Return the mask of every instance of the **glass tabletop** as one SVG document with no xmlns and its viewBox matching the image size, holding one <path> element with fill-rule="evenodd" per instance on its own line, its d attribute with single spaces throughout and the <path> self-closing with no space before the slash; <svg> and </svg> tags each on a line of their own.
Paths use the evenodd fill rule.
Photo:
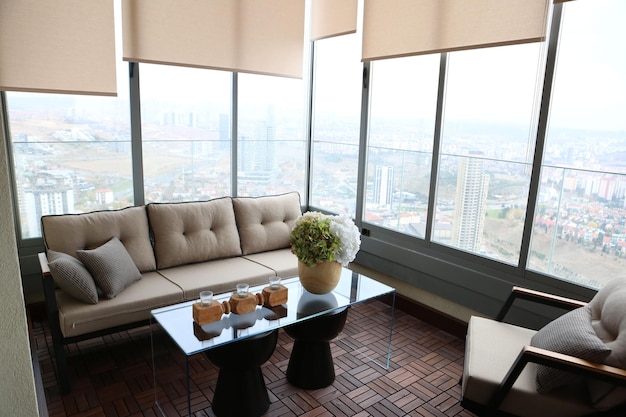
<svg viewBox="0 0 626 417">
<path fill-rule="evenodd" d="M 195 323 L 192 316 L 192 306 L 197 300 L 187 302 L 152 310 L 151 314 L 185 354 L 190 355 L 261 333 L 318 316 L 339 308 L 351 305 L 394 292 L 395 289 L 354 271 L 344 268 L 338 285 L 330 294 L 318 295 L 307 292 L 300 283 L 298 277 L 283 279 L 282 283 L 288 290 L 288 301 L 284 304 L 272 308 L 257 306 L 255 312 L 239 315 L 232 313 L 223 315 L 221 320 L 200 326 Z M 213 298 L 220 302 L 228 300 L 233 293 L 228 291 Z M 254 294 L 261 292 L 266 285 L 250 287 L 250 292 Z"/>
</svg>

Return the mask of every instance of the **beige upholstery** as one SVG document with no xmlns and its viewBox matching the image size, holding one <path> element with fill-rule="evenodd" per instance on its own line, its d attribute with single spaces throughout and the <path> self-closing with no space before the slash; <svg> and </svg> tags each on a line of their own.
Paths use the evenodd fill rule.
<svg viewBox="0 0 626 417">
<path fill-rule="evenodd" d="M 614 278 L 601 289 L 589 303 L 531 290 L 515 287 L 495 320 L 477 317 L 470 318 L 467 334 L 461 405 L 474 412 L 490 411 L 524 417 L 542 416 L 575 417 L 607 411 L 613 415 L 624 415 L 626 405 L 626 278 Z M 500 322 L 516 298 L 570 310 L 536 331 Z"/>
<path fill-rule="evenodd" d="M 148 224 L 145 207 L 130 207 L 125 209 L 93 212 L 82 214 L 54 215 L 41 217 L 44 240 L 47 248 L 58 252 L 62 252 L 76 257 L 76 250 L 93 249 L 99 247 L 115 236 L 120 240 L 141 272 L 151 271 L 156 268 L 156 263 L 150 240 Z"/>
<path fill-rule="evenodd" d="M 59 317 L 61 330 L 65 338 L 84 334 L 142 320 L 149 319 L 151 310 L 183 301 L 181 289 L 163 277 L 157 272 L 148 272 L 143 274 L 141 279 L 123 291 L 112 299 L 102 299 L 96 304 L 87 304 L 76 299 L 60 290 L 55 291 L 59 308 Z"/>
<path fill-rule="evenodd" d="M 536 331 L 484 318 L 473 316 L 470 320 L 467 333 L 462 390 L 463 398 L 480 404 L 486 404 L 503 379 L 518 355 L 522 346 L 530 345 L 530 341 Z M 582 384 L 578 385 L 577 389 L 559 388 L 548 396 L 542 396 L 542 402 L 534 401 L 537 395 L 536 384 L 536 365 L 531 363 L 526 366 L 499 408 L 500 410 L 523 417 L 535 417 L 539 416 L 562 417 L 581 416 L 595 411 L 586 400 L 587 392 Z"/>
<path fill-rule="evenodd" d="M 161 269 L 179 265 L 241 255 L 240 241 L 231 200 L 230 198 L 221 198 L 203 202 L 163 203 L 148 204 L 147 208 L 150 223 L 154 238 L 154 249 L 157 261 L 157 267 Z"/>
<path fill-rule="evenodd" d="M 301 210 L 299 194 L 295 192 L 280 195 L 251 198 L 233 198 L 233 204 L 241 242 L 242 251 L 243 255 L 290 247 L 290 241 L 289 236 L 297 218 L 301 215 Z"/>
<path fill-rule="evenodd" d="M 283 278 L 298 276 L 298 260 L 295 254 L 292 253 L 290 248 L 285 249 L 281 249 L 246 255 L 243 257 L 249 260 L 265 266 L 273 270 L 274 274 Z"/>
<path fill-rule="evenodd" d="M 591 310 L 593 328 L 600 339 L 612 350 L 603 363 L 626 370 L 626 278 L 619 278 L 613 280 L 604 286 L 589 303 Z M 595 407 L 600 409 L 611 408 L 626 401 L 626 387 L 615 387 L 609 384 L 598 381 L 589 381 L 589 388 Z"/>
<path fill-rule="evenodd" d="M 65 347 L 69 343 L 120 330 L 120 326 L 129 327 L 144 323 L 151 316 L 151 310 L 185 301 L 198 299 L 200 291 L 208 289 L 218 293 L 234 290 L 237 283 L 245 282 L 251 285 L 266 284 L 269 276 L 296 277 L 297 261 L 289 247 L 289 234 L 297 217 L 301 214 L 299 193 L 289 193 L 284 195 L 255 198 L 222 198 L 201 202 L 169 203 L 153 203 L 145 206 L 75 215 L 55 215 L 42 217 L 42 228 L 46 249 L 69 255 L 66 264 L 49 266 L 46 253 L 38 254 L 42 273 L 46 307 L 49 315 L 57 368 L 62 390 L 66 394 L 70 387 Z M 77 259 L 77 251 L 91 250 L 87 255 L 99 255 L 96 263 L 84 258 L 85 265 Z M 103 245 L 111 241 L 116 242 L 118 251 L 108 251 Z M 107 283 L 113 284 L 107 293 L 104 288 Z M 141 273 L 138 282 L 136 270 L 133 262 Z M 243 246 L 249 258 L 242 256 Z M 85 297 L 85 287 L 92 292 Z M 125 282 L 130 285 L 116 285 Z"/>
<path fill-rule="evenodd" d="M 245 282 L 251 285 L 260 285 L 268 282 L 268 277 L 275 274 L 271 269 L 243 258 L 242 256 L 205 262 L 184 265 L 173 268 L 159 270 L 159 273 L 182 289 L 184 300 L 198 299 L 200 290 L 212 290 L 215 294 L 234 290 L 237 283 Z"/>
</svg>

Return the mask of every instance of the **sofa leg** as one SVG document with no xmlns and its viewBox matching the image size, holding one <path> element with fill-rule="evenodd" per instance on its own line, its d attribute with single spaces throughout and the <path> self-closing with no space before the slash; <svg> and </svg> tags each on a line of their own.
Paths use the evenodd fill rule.
<svg viewBox="0 0 626 417">
<path fill-rule="evenodd" d="M 59 382 L 62 394 L 66 394 L 70 392 L 70 381 L 67 362 L 67 357 L 65 351 L 65 346 L 62 344 L 54 343 L 54 349 L 56 364 L 57 375 Z"/>
</svg>

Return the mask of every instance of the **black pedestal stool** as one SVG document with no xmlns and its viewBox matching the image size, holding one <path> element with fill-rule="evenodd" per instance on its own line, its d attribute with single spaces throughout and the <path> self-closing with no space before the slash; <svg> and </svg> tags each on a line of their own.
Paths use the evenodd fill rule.
<svg viewBox="0 0 626 417">
<path fill-rule="evenodd" d="M 304 389 L 317 389 L 329 386 L 334 382 L 335 376 L 334 365 L 329 342 L 338 336 L 346 322 L 349 305 L 326 314 L 300 323 L 285 327 L 286 333 L 294 339 L 294 343 L 287 369 L 287 380 L 291 385 Z"/>
<path fill-rule="evenodd" d="M 273 353 L 278 339 L 278 330 L 273 330 L 222 346 L 205 352 L 206 357 L 219 368 L 219 373 L 212 405 L 213 412 L 218 416 L 233 417 L 258 417 L 266 412 L 270 404 L 269 397 L 261 369 L 261 365 L 267 361 Z"/>
</svg>

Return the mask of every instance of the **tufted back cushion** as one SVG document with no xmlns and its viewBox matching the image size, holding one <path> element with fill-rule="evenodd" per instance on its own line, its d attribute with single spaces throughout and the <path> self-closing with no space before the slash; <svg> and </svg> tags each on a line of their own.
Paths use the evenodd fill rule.
<svg viewBox="0 0 626 417">
<path fill-rule="evenodd" d="M 594 297 L 590 302 L 592 325 L 599 338 L 612 350 L 603 363 L 620 368 L 626 369 L 626 278 L 617 278 L 606 284 Z M 595 406 L 602 409 L 609 408 L 626 401 L 626 387 L 615 387 L 599 381 L 589 381 L 589 387 L 591 396 Z"/>
<path fill-rule="evenodd" d="M 604 362 L 609 365 L 621 368 L 626 369 L 626 278 L 619 278 L 613 280 L 605 285 L 595 296 L 590 302 L 592 325 L 598 336 L 612 351 Z"/>
<path fill-rule="evenodd" d="M 301 214 L 300 198 L 297 191 L 285 194 L 252 198 L 233 198 L 233 202 L 243 255 L 290 247 L 289 235 L 294 226 L 296 220 Z"/>
<path fill-rule="evenodd" d="M 154 244 L 157 265 L 159 269 L 185 264 L 241 255 L 239 236 L 237 231 L 231 198 L 227 197 L 201 202 L 167 203 L 154 203 L 147 206 L 149 221 L 153 232 Z"/>
<path fill-rule="evenodd" d="M 154 270 L 156 264 L 150 240 L 148 222 L 145 206 L 141 206 L 115 210 L 99 211 L 81 214 L 50 215 L 41 217 L 42 231 L 46 247 L 54 251 L 61 252 L 77 257 L 77 250 L 89 250 L 97 248 L 104 244 L 114 237 L 118 238 L 122 243 L 137 267 L 142 272 Z"/>
</svg>

